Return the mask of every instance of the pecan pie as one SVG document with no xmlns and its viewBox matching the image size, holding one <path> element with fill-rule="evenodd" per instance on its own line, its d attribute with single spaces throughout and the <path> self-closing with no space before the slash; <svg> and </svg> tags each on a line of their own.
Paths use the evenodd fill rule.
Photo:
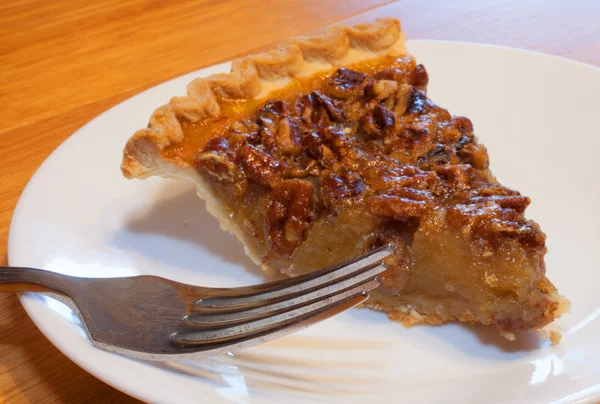
<svg viewBox="0 0 600 404">
<path fill-rule="evenodd" d="M 144 178 L 154 175 L 187 179 L 195 183 L 210 212 L 245 245 L 247 254 L 266 270 L 278 270 L 291 276 L 338 263 L 386 243 L 396 249 L 382 278 L 382 287 L 372 293 L 367 306 L 387 313 L 391 319 L 410 325 L 421 323 L 436 324 L 454 320 L 494 325 L 509 339 L 515 331 L 541 327 L 557 318 L 569 305 L 544 274 L 545 236 L 538 225 L 523 215 L 531 199 L 500 184 L 490 172 L 487 149 L 474 136 L 470 119 L 453 115 L 427 98 L 428 73 L 405 49 L 405 41 L 397 19 L 381 19 L 372 24 L 333 28 L 323 36 L 289 39 L 270 52 L 233 61 L 231 72 L 191 81 L 187 96 L 177 97 L 155 111 L 147 128 L 134 133 L 125 147 L 122 168 L 126 178 Z"/>
</svg>

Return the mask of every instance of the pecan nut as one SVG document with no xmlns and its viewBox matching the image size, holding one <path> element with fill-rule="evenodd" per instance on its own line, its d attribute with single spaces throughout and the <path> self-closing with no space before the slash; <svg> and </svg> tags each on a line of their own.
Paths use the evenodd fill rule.
<svg viewBox="0 0 600 404">
<path fill-rule="evenodd" d="M 313 185 L 306 181 L 293 179 L 283 181 L 280 186 L 268 195 L 266 201 L 267 206 L 266 225 L 267 241 L 269 248 L 278 254 L 285 254 L 290 255 L 306 238 L 308 230 L 315 217 L 315 209 L 313 199 Z"/>
<path fill-rule="evenodd" d="M 378 104 L 374 108 L 371 112 L 361 117 L 360 122 L 361 127 L 364 132 L 371 137 L 377 139 L 382 139 L 391 137 L 396 133 L 395 126 L 395 115 L 386 108 Z"/>
<path fill-rule="evenodd" d="M 474 169 L 484 170 L 488 168 L 489 164 L 488 154 L 485 146 L 481 145 L 476 145 L 472 143 L 469 143 L 460 148 L 457 153 L 460 158 L 467 164 L 472 165 Z"/>
<path fill-rule="evenodd" d="M 492 202 L 498 204 L 501 208 L 512 209 L 521 214 L 524 212 L 531 202 L 530 198 L 522 195 L 495 195 L 493 196 L 478 196 L 470 198 L 468 202 L 475 204 L 487 201 Z"/>
<path fill-rule="evenodd" d="M 335 101 L 317 91 L 313 91 L 311 94 L 318 105 L 324 107 L 330 119 L 335 122 L 343 122 L 346 118 L 343 108 Z"/>
<path fill-rule="evenodd" d="M 397 117 L 401 117 L 407 110 L 412 96 L 413 88 L 412 86 L 406 84 L 402 84 L 398 89 L 396 93 L 394 98 L 395 104 L 393 110 Z"/>
<path fill-rule="evenodd" d="M 359 72 L 344 68 L 339 68 L 334 74 L 325 84 L 324 89 L 325 94 L 332 97 L 343 100 L 347 100 L 353 98 L 359 98 L 363 96 L 365 88 L 369 85 L 370 81 L 367 75 Z"/>
<path fill-rule="evenodd" d="M 360 176 L 352 172 L 344 171 L 340 173 L 336 173 L 330 170 L 322 171 L 321 191 L 323 204 L 329 209 L 334 210 L 342 204 L 345 203 L 351 203 L 352 199 L 360 196 L 365 191 L 365 186 L 363 181 Z"/>
<path fill-rule="evenodd" d="M 413 75 L 413 85 L 419 89 L 424 90 L 428 83 L 429 79 L 428 74 L 425 68 L 422 64 L 418 64 L 415 68 Z"/>
<path fill-rule="evenodd" d="M 238 157 L 238 162 L 242 167 L 247 177 L 252 180 L 261 185 L 274 188 L 283 180 L 287 169 L 286 164 L 252 145 L 245 145 L 240 150 Z"/>
<path fill-rule="evenodd" d="M 454 149 L 442 144 L 438 144 L 424 154 L 418 157 L 417 161 L 421 169 L 428 170 L 433 168 L 431 167 L 451 164 L 457 164 L 458 160 Z"/>
<path fill-rule="evenodd" d="M 298 155 L 302 150 L 302 143 L 300 131 L 295 120 L 286 117 L 279 122 L 279 127 L 276 134 L 276 143 L 278 148 L 283 154 L 290 155 Z"/>
<path fill-rule="evenodd" d="M 400 86 L 396 81 L 392 80 L 379 80 L 371 87 L 370 91 L 370 95 L 374 98 L 378 100 L 383 100 L 388 98 L 395 94 L 398 90 Z"/>
<path fill-rule="evenodd" d="M 402 221 L 421 217 L 428 209 L 431 203 L 428 199 L 410 199 L 404 196 L 386 195 L 378 195 L 370 198 L 367 202 L 367 208 L 370 214 Z"/>
<path fill-rule="evenodd" d="M 226 138 L 220 137 L 210 139 L 203 151 L 194 158 L 194 164 L 195 168 L 199 173 L 204 174 L 214 181 L 224 186 L 225 189 L 232 189 L 235 195 L 242 195 L 246 192 L 248 184 L 244 174 L 235 163 L 233 154 L 229 149 L 229 144 Z"/>
</svg>

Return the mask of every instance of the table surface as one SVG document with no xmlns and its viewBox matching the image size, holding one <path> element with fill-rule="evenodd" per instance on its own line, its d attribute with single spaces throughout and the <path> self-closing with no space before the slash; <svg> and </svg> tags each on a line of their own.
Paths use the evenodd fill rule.
<svg viewBox="0 0 600 404">
<path fill-rule="evenodd" d="M 366 20 L 388 15 L 400 18 L 407 37 L 490 43 L 540 51 L 600 66 L 600 2 L 596 0 L 544 0 L 434 1 L 406 0 L 392 2 L 383 0 L 281 0 L 274 2 L 263 0 L 216 1 L 208 0 L 185 0 L 174 2 L 151 0 L 98 0 L 90 3 L 77 0 L 5 0 L 0 3 L 0 104 L 2 108 L 0 123 L 0 265 L 6 265 L 8 232 L 12 212 L 26 183 L 45 158 L 64 140 L 85 123 L 103 111 L 139 92 L 174 77 L 273 45 L 285 37 L 311 32 L 322 26 L 343 20 Z M 132 402 L 136 401 L 89 375 L 51 345 L 27 316 L 15 294 L 2 294 L 0 300 L 0 402 Z"/>
</svg>

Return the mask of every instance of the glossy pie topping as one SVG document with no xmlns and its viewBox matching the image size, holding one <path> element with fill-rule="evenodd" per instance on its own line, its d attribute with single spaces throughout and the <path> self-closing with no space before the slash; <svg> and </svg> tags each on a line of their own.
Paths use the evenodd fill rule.
<svg viewBox="0 0 600 404">
<path fill-rule="evenodd" d="M 303 242 L 312 223 L 320 217 L 338 214 L 347 208 L 358 209 L 383 223 L 397 221 L 416 225 L 436 213 L 444 212 L 445 224 L 462 229 L 483 249 L 493 249 L 497 236 L 514 238 L 525 245 L 538 249 L 544 249 L 544 236 L 535 223 L 526 220 L 523 215 L 530 199 L 499 184 L 489 172 L 487 151 L 474 137 L 472 123 L 466 118 L 451 115 L 428 99 L 425 92 L 428 78 L 424 67 L 409 57 L 382 60 L 339 69 L 333 73 L 300 80 L 262 102 L 232 100 L 223 104 L 224 116 L 192 125 L 184 125 L 185 141 L 164 152 L 165 158 L 184 160 L 232 198 L 243 198 L 251 187 L 259 187 L 266 220 L 267 247 L 276 254 L 289 255 Z"/>
</svg>

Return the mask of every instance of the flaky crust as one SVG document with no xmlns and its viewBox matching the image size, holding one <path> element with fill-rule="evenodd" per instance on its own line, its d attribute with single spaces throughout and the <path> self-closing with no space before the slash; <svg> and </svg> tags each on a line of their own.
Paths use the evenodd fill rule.
<svg viewBox="0 0 600 404">
<path fill-rule="evenodd" d="M 187 87 L 187 96 L 172 98 L 169 103 L 157 109 L 151 117 L 147 128 L 139 130 L 129 139 L 124 150 L 121 168 L 125 178 L 146 178 L 154 175 L 170 177 L 177 176 L 177 172 L 161 156 L 161 151 L 183 140 L 182 122 L 197 122 L 208 117 L 217 117 L 221 115 L 219 99 L 266 99 L 270 93 L 284 87 L 294 78 L 310 76 L 318 72 L 331 71 L 341 66 L 386 55 L 400 56 L 405 54 L 405 38 L 401 31 L 400 23 L 397 19 L 383 18 L 371 24 L 361 24 L 351 27 L 332 27 L 322 36 L 292 38 L 281 43 L 271 51 L 238 59 L 232 62 L 231 72 L 193 80 Z"/>
</svg>

